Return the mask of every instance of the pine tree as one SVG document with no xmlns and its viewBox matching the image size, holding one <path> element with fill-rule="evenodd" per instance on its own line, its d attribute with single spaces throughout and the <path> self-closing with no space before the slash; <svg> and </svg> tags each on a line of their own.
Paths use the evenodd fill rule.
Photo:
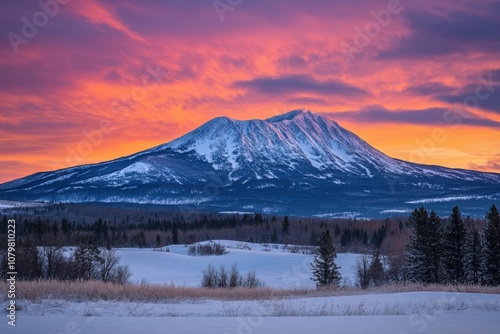
<svg viewBox="0 0 500 334">
<path fill-rule="evenodd" d="M 79 246 L 75 251 L 73 255 L 73 260 L 75 267 L 75 273 L 76 278 L 80 279 L 89 280 L 95 278 L 96 272 L 95 270 L 98 264 L 104 260 L 100 257 L 100 251 L 97 247 L 94 242 L 90 242 Z"/>
<path fill-rule="evenodd" d="M 406 252 L 405 256 L 406 260 L 406 265 L 405 267 L 407 276 L 410 281 L 417 282 L 424 282 L 426 279 L 425 267 L 424 230 L 425 224 L 427 224 L 428 218 L 428 213 L 423 207 L 418 210 L 416 209 L 413 211 L 408 219 L 407 224 L 413 228 L 412 234 L 410 235 L 408 243 L 406 246 Z"/>
<path fill-rule="evenodd" d="M 175 244 L 179 244 L 179 228 L 177 224 L 175 222 L 172 227 L 172 243 Z"/>
<path fill-rule="evenodd" d="M 289 229 L 290 225 L 288 216 L 285 216 L 283 221 L 282 224 L 282 236 L 288 235 L 289 233 Z"/>
<path fill-rule="evenodd" d="M 331 236 L 328 230 L 323 233 L 315 252 L 315 257 L 312 266 L 313 279 L 316 283 L 317 287 L 322 287 L 332 285 L 339 286 L 341 277 L 339 271 L 340 268 L 335 264 L 336 252 Z"/>
<path fill-rule="evenodd" d="M 405 255 L 406 259 L 406 273 L 409 280 L 414 282 L 423 283 L 439 283 L 441 279 L 442 266 L 441 262 L 442 254 L 442 229 L 441 220 L 433 210 L 429 216 L 425 208 L 422 208 L 414 210 L 408 219 L 408 224 L 414 228 L 407 245 L 407 250 Z"/>
<path fill-rule="evenodd" d="M 444 235 L 444 251 L 443 262 L 446 282 L 449 283 L 458 284 L 464 282 L 464 262 L 465 248 L 466 234 L 467 232 L 459 210 L 458 206 L 454 206 L 452 213 L 447 222 Z"/>
<path fill-rule="evenodd" d="M 278 234 L 275 226 L 273 229 L 273 232 L 271 236 L 271 243 L 278 243 Z"/>
<path fill-rule="evenodd" d="M 428 228 L 426 229 L 427 249 L 427 253 L 428 265 L 427 269 L 430 274 L 430 278 L 427 283 L 440 283 L 442 279 L 442 266 L 443 248 L 442 244 L 443 236 L 443 228 L 441 218 L 432 210 L 429 219 Z"/>
<path fill-rule="evenodd" d="M 68 234 L 70 231 L 70 226 L 69 221 L 65 218 L 63 218 L 61 223 L 61 227 L 62 231 L 64 234 Z"/>
<path fill-rule="evenodd" d="M 480 284 L 481 268 L 482 244 L 480 235 L 479 230 L 473 229 L 468 232 L 465 248 L 464 267 L 465 281 L 469 284 Z"/>
<path fill-rule="evenodd" d="M 379 251 L 377 249 L 375 256 L 373 256 L 369 269 L 369 276 L 371 284 L 378 286 L 382 285 L 386 280 L 386 276 L 384 268 L 382 263 L 380 257 Z"/>
<path fill-rule="evenodd" d="M 127 231 L 123 231 L 122 236 L 123 244 L 126 245 L 127 245 L 128 241 L 128 236 L 126 232 Z"/>
<path fill-rule="evenodd" d="M 482 264 L 483 280 L 485 285 L 500 285 L 500 218 L 499 213 L 495 205 L 492 205 L 489 212 L 486 217 L 487 221 L 483 234 L 484 238 L 484 248 Z"/>
</svg>

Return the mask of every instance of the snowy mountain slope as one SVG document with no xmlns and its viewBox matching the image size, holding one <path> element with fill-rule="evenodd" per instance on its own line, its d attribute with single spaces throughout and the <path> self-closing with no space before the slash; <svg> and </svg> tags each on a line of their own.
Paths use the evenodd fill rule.
<svg viewBox="0 0 500 334">
<path fill-rule="evenodd" d="M 416 164 L 394 159 L 375 149 L 356 135 L 330 120 L 306 110 L 297 110 L 268 119 L 241 121 L 223 117 L 215 118 L 189 133 L 173 141 L 133 155 L 102 163 L 75 167 L 51 172 L 39 173 L 0 185 L 0 199 L 78 202 L 131 203 L 139 204 L 200 206 L 204 209 L 222 211 L 258 211 L 305 215 L 356 216 L 370 216 L 385 215 L 387 211 L 406 212 L 419 203 L 425 202 L 437 209 L 459 204 L 466 214 L 482 216 L 491 202 L 497 201 L 500 196 L 500 175 Z"/>
</svg>

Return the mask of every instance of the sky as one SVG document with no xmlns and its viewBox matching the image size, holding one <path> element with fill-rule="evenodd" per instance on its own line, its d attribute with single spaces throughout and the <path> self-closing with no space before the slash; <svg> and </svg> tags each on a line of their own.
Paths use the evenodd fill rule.
<svg viewBox="0 0 500 334">
<path fill-rule="evenodd" d="M 500 173 L 500 1 L 332 0 L 148 0 L 142 1 L 120 0 L 51 0 L 29 1 L 3 0 L 0 6 L 0 183 L 34 173 L 118 158 L 170 141 L 218 116 L 228 116 L 237 119 L 265 118 L 297 109 L 308 109 L 334 120 L 389 156 L 414 162 Z"/>
</svg>

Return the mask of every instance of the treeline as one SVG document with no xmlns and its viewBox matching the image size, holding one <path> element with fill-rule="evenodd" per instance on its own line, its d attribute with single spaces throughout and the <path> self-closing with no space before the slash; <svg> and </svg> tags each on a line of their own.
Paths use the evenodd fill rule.
<svg viewBox="0 0 500 334">
<path fill-rule="evenodd" d="M 68 280 L 72 281 L 81 280 L 96 280 L 121 284 L 125 284 L 132 275 L 127 265 L 119 265 L 119 258 L 114 249 L 104 248 L 99 248 L 92 242 L 88 242 L 77 247 L 71 252 L 60 245 L 51 245 L 40 247 L 37 246 L 33 239 L 28 237 L 23 239 L 22 242 L 17 244 L 15 252 L 16 258 L 16 266 L 17 278 L 21 280 L 37 280 L 41 279 L 60 280 Z M 0 253 L 0 277 L 4 278 L 8 277 L 8 255 L 7 251 L 3 250 Z"/>
<path fill-rule="evenodd" d="M 496 206 L 492 205 L 486 216 L 486 225 L 480 230 L 472 224 L 466 224 L 462 218 L 458 206 L 454 207 L 448 219 L 442 219 L 433 210 L 429 215 L 425 208 L 415 209 L 409 218 L 407 223 L 414 229 L 407 243 L 406 262 L 404 273 L 407 280 L 419 283 L 469 284 L 500 285 L 500 217 Z"/>
<path fill-rule="evenodd" d="M 20 242 L 29 237 L 39 246 L 58 244 L 65 246 L 74 246 L 91 241 L 99 247 L 157 247 L 180 243 L 185 244 L 214 239 L 228 239 L 246 242 L 265 243 L 276 243 L 302 245 L 316 245 L 321 233 L 326 229 L 334 230 L 333 237 L 341 252 L 360 252 L 376 248 L 381 248 L 384 243 L 388 246 L 398 244 L 396 240 L 407 235 L 403 221 L 394 219 L 361 221 L 354 219 L 327 219 L 266 216 L 261 213 L 224 215 L 214 214 L 202 214 L 190 216 L 190 221 L 183 220 L 181 216 L 168 212 L 143 211 L 133 214 L 125 209 L 126 216 L 113 215 L 117 212 L 112 211 L 109 216 L 96 216 L 106 210 L 97 206 L 94 219 L 90 220 L 86 209 L 85 217 L 75 218 L 75 213 L 84 210 L 78 206 L 66 206 L 64 210 L 57 208 L 52 210 L 37 208 L 30 212 L 16 213 L 8 216 L 3 215 L 0 233 L 5 234 L 8 219 L 16 219 L 16 234 Z M 5 247 L 6 238 L 1 238 L 0 246 Z"/>
</svg>

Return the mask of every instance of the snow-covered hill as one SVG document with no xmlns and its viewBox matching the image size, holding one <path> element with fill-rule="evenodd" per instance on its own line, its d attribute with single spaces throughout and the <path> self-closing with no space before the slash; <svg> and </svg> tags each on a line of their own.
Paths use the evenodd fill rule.
<svg viewBox="0 0 500 334">
<path fill-rule="evenodd" d="M 229 269 L 233 264 L 237 264 L 239 270 L 243 274 L 255 270 L 258 278 L 264 282 L 267 287 L 291 289 L 296 288 L 314 288 L 315 284 L 311 279 L 311 266 L 314 256 L 310 254 L 292 253 L 287 249 L 293 247 L 279 244 L 269 244 L 265 245 L 243 242 L 224 240 L 215 240 L 200 243 L 216 242 L 226 247 L 227 254 L 216 256 L 194 256 L 188 255 L 188 245 L 170 245 L 167 253 L 165 247 L 161 249 L 141 248 L 127 248 L 117 249 L 117 253 L 120 257 L 120 263 L 128 265 L 133 275 L 130 280 L 135 283 L 145 282 L 159 284 L 173 284 L 177 286 L 186 286 L 195 287 L 201 285 L 202 271 L 210 264 L 218 268 L 222 265 Z M 340 253 L 335 262 L 341 267 L 342 285 L 355 285 L 354 269 L 355 261 L 358 254 L 346 253 Z"/>
<path fill-rule="evenodd" d="M 188 209 L 223 211 L 248 211 L 283 214 L 337 216 L 360 216 L 364 217 L 383 216 L 389 213 L 405 213 L 420 204 L 446 212 L 455 204 L 459 204 L 465 214 L 483 216 L 490 204 L 500 199 L 500 175 L 416 164 L 394 159 L 381 152 L 335 122 L 306 110 L 296 110 L 269 119 L 241 121 L 223 117 L 215 118 L 189 133 L 173 141 L 133 155 L 102 163 L 69 168 L 52 172 L 39 173 L 0 185 L 0 199 L 75 202 L 127 203 L 157 205 L 184 206 Z"/>
</svg>

